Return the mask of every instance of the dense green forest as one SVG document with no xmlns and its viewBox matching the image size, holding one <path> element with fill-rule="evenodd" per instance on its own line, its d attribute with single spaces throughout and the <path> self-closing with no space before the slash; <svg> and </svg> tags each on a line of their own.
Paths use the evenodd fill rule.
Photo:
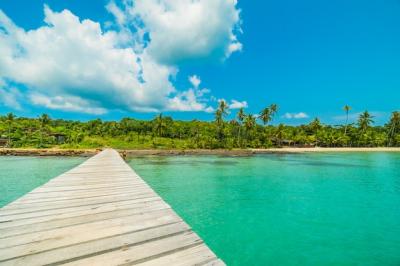
<svg viewBox="0 0 400 266">
<path fill-rule="evenodd" d="M 282 124 L 276 125 L 270 125 L 278 111 L 278 106 L 273 104 L 263 110 L 257 115 L 245 113 L 244 109 L 240 109 L 236 114 L 235 118 L 229 121 L 225 120 L 229 112 L 227 104 L 222 100 L 214 115 L 214 121 L 177 121 L 159 114 L 152 121 L 146 121 L 129 118 L 124 118 L 118 122 L 112 121 L 93 120 L 86 122 L 51 119 L 46 113 L 35 119 L 29 118 L 17 117 L 11 113 L 0 117 L 0 138 L 2 146 L 17 147 L 47 148 L 51 147 L 68 148 L 89 148 L 110 147 L 124 149 L 146 149 L 151 148 L 172 149 L 265 148 L 271 147 L 290 146 L 306 147 L 310 146 L 331 147 L 365 147 L 400 146 L 400 112 L 393 112 L 389 121 L 383 126 L 374 126 L 373 116 L 366 111 L 359 116 L 357 123 L 349 124 L 348 120 L 351 107 L 345 106 L 343 110 L 347 118 L 343 125 L 335 126 L 322 124 L 317 117 L 307 125 L 291 126 Z"/>
</svg>

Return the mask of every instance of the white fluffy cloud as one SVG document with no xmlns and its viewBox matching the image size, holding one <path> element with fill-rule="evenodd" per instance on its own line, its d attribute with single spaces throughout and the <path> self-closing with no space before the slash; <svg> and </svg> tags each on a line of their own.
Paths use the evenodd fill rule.
<svg viewBox="0 0 400 266">
<path fill-rule="evenodd" d="M 201 80 L 198 76 L 194 75 L 188 77 L 190 84 L 191 82 L 192 87 L 185 91 L 180 93 L 175 97 L 169 100 L 169 105 L 170 109 L 180 111 L 198 111 L 213 112 L 215 109 L 207 105 L 208 100 L 205 96 L 211 92 L 206 88 L 200 88 Z"/>
<path fill-rule="evenodd" d="M 94 105 L 86 100 L 79 97 L 70 96 L 68 97 L 59 96 L 49 97 L 45 95 L 35 93 L 28 96 L 33 104 L 45 107 L 49 109 L 57 110 L 61 110 L 75 112 L 79 112 L 98 115 L 104 114 L 108 111 L 104 108 L 98 107 L 90 107 Z"/>
<path fill-rule="evenodd" d="M 229 109 L 235 109 L 246 108 L 248 107 L 248 103 L 246 101 L 242 101 L 232 100 L 231 101 L 229 105 Z"/>
<path fill-rule="evenodd" d="M 104 30 L 99 23 L 87 19 L 82 20 L 67 10 L 55 12 L 45 5 L 45 25 L 29 31 L 19 27 L 0 10 L 0 79 L 7 79 L 14 83 L 23 85 L 27 88 L 26 97 L 33 104 L 59 110 L 97 114 L 102 114 L 111 109 L 144 112 L 169 111 L 211 111 L 207 98 L 202 97 L 210 90 L 198 88 L 201 82 L 197 76 L 189 77 L 193 87 L 185 91 L 176 89 L 172 82 L 179 68 L 170 62 L 162 61 L 167 57 L 183 55 L 184 59 L 195 58 L 200 55 L 210 55 L 219 49 L 231 49 L 232 45 L 241 46 L 233 32 L 233 27 L 239 20 L 235 2 L 230 0 L 216 1 L 188 1 L 159 1 L 147 0 L 135 2 L 135 9 L 132 1 L 126 1 L 124 11 L 112 1 L 107 7 L 120 26 L 119 30 Z M 19 90 L 7 88 L 3 85 L 1 89 L 1 99 L 4 104 L 18 106 L 17 96 Z M 127 25 L 134 22 L 133 15 L 142 21 L 142 27 L 133 32 Z M 188 7 L 192 13 L 187 19 L 192 17 L 193 21 L 186 21 L 180 17 L 184 8 Z M 205 16 L 211 16 L 213 24 L 200 26 Z M 230 37 L 217 40 L 213 39 L 220 30 Z M 151 41 L 142 38 L 146 32 L 150 34 Z M 185 31 L 191 32 L 192 36 L 183 36 Z M 221 8 L 220 13 L 216 12 L 213 8 Z M 195 48 L 189 49 L 193 40 Z"/>
<path fill-rule="evenodd" d="M 286 114 L 282 116 L 287 119 L 302 119 L 309 118 L 309 115 L 303 112 L 298 112 L 300 113 L 286 113 Z"/>
<path fill-rule="evenodd" d="M 201 80 L 198 76 L 194 75 L 192 76 L 190 76 L 189 79 L 190 83 L 196 88 L 198 88 L 201 82 Z"/>
<path fill-rule="evenodd" d="M 242 50 L 242 45 L 238 40 L 236 34 L 241 31 L 240 26 L 240 10 L 237 9 L 237 0 L 135 0 L 123 0 L 119 9 L 113 1 L 108 7 L 122 24 L 135 24 L 135 29 L 140 28 L 144 33 L 148 33 L 151 41 L 148 45 L 148 52 L 156 59 L 163 62 L 174 63 L 195 58 L 205 58 L 211 56 L 219 58 L 227 58 L 234 52 Z"/>
<path fill-rule="evenodd" d="M 130 48 L 118 48 L 117 32 L 102 32 L 100 25 L 90 20 L 81 20 L 66 9 L 60 13 L 55 13 L 46 6 L 45 11 L 45 21 L 47 25 L 36 30 L 26 31 L 13 24 L 4 13 L 0 12 L 0 24 L 4 30 L 0 33 L 0 76 L 22 84 L 54 101 L 59 102 L 59 97 L 66 98 L 82 98 L 81 104 L 92 103 L 90 107 L 101 108 L 119 109 L 138 111 L 167 108 L 168 96 L 176 90 L 168 79 L 177 71 L 174 67 L 159 64 L 145 53 L 137 54 Z M 34 101 L 39 104 L 44 101 Z"/>
<path fill-rule="evenodd" d="M 19 110 L 22 108 L 19 102 L 19 99 L 23 97 L 22 96 L 21 94 L 16 88 L 8 86 L 4 80 L 0 79 L 0 105 L 8 107 L 14 109 Z"/>
</svg>

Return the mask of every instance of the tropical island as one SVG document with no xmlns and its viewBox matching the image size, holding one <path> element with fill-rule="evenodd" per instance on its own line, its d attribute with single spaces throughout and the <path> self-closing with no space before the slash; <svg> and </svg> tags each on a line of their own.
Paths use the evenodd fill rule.
<svg viewBox="0 0 400 266">
<path fill-rule="evenodd" d="M 225 101 L 220 101 L 218 107 L 215 112 L 213 121 L 200 121 L 195 119 L 191 121 L 180 121 L 168 116 L 158 115 L 152 120 L 148 121 L 131 118 L 124 118 L 119 121 L 103 121 L 99 119 L 84 122 L 59 119 L 53 119 L 45 113 L 37 118 L 16 117 L 12 112 L 0 117 L 0 145 L 4 148 L 19 148 L 44 149 L 48 148 L 69 149 L 95 149 L 105 147 L 120 149 L 186 150 L 250 149 L 261 149 L 287 147 L 303 148 L 318 147 L 400 147 L 400 112 L 394 111 L 385 125 L 379 126 L 374 126 L 374 117 L 367 111 L 360 114 L 357 123 L 348 123 L 351 107 L 346 105 L 343 109 L 346 115 L 346 121 L 340 125 L 325 125 L 317 117 L 308 124 L 296 126 L 282 124 L 270 125 L 278 111 L 278 105 L 272 104 L 264 109 L 258 114 L 246 113 L 242 107 L 230 121 L 226 119 L 230 111 Z"/>
</svg>

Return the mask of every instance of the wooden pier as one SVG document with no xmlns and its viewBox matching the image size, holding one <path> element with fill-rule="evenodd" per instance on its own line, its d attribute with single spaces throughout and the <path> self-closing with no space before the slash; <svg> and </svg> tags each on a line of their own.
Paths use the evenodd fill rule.
<svg viewBox="0 0 400 266">
<path fill-rule="evenodd" d="M 178 265 L 225 265 L 216 256 L 178 215 L 126 164 L 115 150 L 107 149 L 75 168 L 53 179 L 17 200 L 0 209 L 0 265 Z"/>
</svg>

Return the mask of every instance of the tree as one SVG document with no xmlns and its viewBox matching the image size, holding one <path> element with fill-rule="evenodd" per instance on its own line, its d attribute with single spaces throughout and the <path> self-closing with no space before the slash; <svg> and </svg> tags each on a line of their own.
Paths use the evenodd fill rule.
<svg viewBox="0 0 400 266">
<path fill-rule="evenodd" d="M 283 124 L 279 124 L 279 125 L 276 129 L 275 136 L 277 140 L 279 146 L 283 145 L 282 144 L 282 140 L 284 139 L 285 133 L 285 128 Z"/>
<path fill-rule="evenodd" d="M 394 141 L 397 134 L 400 134 L 400 112 L 396 111 L 392 113 L 390 120 L 387 126 L 388 130 L 389 147 L 390 146 L 392 146 Z"/>
<path fill-rule="evenodd" d="M 317 134 L 318 130 L 320 130 L 322 127 L 322 125 L 319 119 L 320 118 L 315 118 L 309 125 L 309 127 L 311 130 L 313 134 Z"/>
<path fill-rule="evenodd" d="M 275 104 L 271 104 L 270 106 L 263 109 L 259 115 L 259 117 L 262 121 L 264 125 L 267 125 L 271 120 L 272 122 L 273 117 L 274 117 L 278 110 L 278 106 Z"/>
<path fill-rule="evenodd" d="M 223 123 L 223 119 L 228 113 L 227 114 L 228 109 L 228 105 L 227 104 L 224 100 L 220 100 L 219 103 L 219 105 L 216 111 L 215 112 L 215 121 L 217 124 L 218 125 L 222 125 Z"/>
<path fill-rule="evenodd" d="M 44 131 L 49 124 L 51 120 L 49 116 L 47 114 L 43 114 L 39 117 L 40 127 L 40 147 L 42 147 L 43 143 L 43 135 Z"/>
<path fill-rule="evenodd" d="M 218 125 L 216 126 L 220 126 L 223 122 L 223 118 L 222 113 L 218 108 L 215 112 L 215 123 Z"/>
<path fill-rule="evenodd" d="M 8 146 L 11 146 L 11 132 L 14 120 L 16 116 L 12 113 L 8 113 L 6 116 L 6 120 L 8 127 Z"/>
<path fill-rule="evenodd" d="M 314 136 L 315 142 L 316 140 L 316 145 L 319 145 L 320 139 L 319 132 L 323 127 L 319 119 L 320 118 L 315 118 L 308 126 L 309 130 L 311 131 Z"/>
<path fill-rule="evenodd" d="M 228 106 L 225 100 L 220 100 L 219 103 L 219 105 L 215 113 L 215 121 L 217 128 L 217 136 L 220 141 L 223 141 L 224 139 L 224 118 L 228 113 Z"/>
<path fill-rule="evenodd" d="M 248 140 L 251 136 L 251 134 L 256 124 L 256 119 L 254 115 L 250 114 L 248 114 L 249 115 L 246 115 L 244 120 L 244 124 L 246 131 L 246 133 Z"/>
<path fill-rule="evenodd" d="M 279 108 L 277 104 L 271 104 L 269 108 L 271 113 L 272 117 L 275 116 L 275 115 L 278 111 Z"/>
<path fill-rule="evenodd" d="M 349 113 L 352 108 L 349 105 L 345 105 L 343 108 L 344 112 L 345 110 L 346 116 L 345 130 L 344 134 L 346 137 L 347 133 L 348 123 L 349 117 Z"/>
<path fill-rule="evenodd" d="M 53 120 L 47 115 L 43 115 L 36 118 L 17 118 L 12 114 L 0 116 L 0 136 L 8 139 L 7 143 L 11 142 L 13 147 L 31 147 L 35 145 L 39 147 L 57 145 L 45 136 L 50 132 L 59 132 L 67 136 L 63 145 L 66 148 L 100 148 L 106 146 L 117 148 L 139 148 L 160 147 L 155 145 L 154 137 L 163 137 L 162 146 L 166 148 L 217 148 L 250 147 L 259 148 L 273 145 L 271 138 L 275 140 L 275 145 L 286 145 L 281 141 L 285 139 L 290 146 L 293 142 L 299 145 L 305 145 L 315 143 L 325 147 L 346 146 L 360 146 L 367 147 L 388 145 L 393 146 L 400 146 L 400 111 L 393 112 L 391 117 L 384 127 L 373 125 L 373 118 L 368 112 L 364 112 L 359 118 L 356 126 L 348 122 L 347 131 L 343 120 L 343 126 L 337 126 L 323 125 L 318 118 L 306 125 L 295 126 L 279 125 L 260 126 L 257 122 L 257 116 L 245 113 L 245 109 L 238 110 L 235 118 L 227 124 L 228 105 L 224 102 L 219 104 L 216 114 L 216 120 L 212 122 L 194 120 L 190 121 L 173 121 L 171 117 L 160 114 L 150 121 L 127 118 L 117 121 L 103 121 L 99 119 L 86 122 L 62 120 L 62 119 Z M 271 106 L 267 107 L 271 116 L 277 108 Z M 153 133 L 152 138 L 148 138 L 148 133 Z"/>
<path fill-rule="evenodd" d="M 240 108 L 237 114 L 237 118 L 240 123 L 242 123 L 246 115 L 245 114 L 243 106 L 242 108 Z"/>
<path fill-rule="evenodd" d="M 272 118 L 271 111 L 269 107 L 265 108 L 264 108 L 259 115 L 259 117 L 262 121 L 264 125 L 268 124 L 268 122 L 270 122 Z"/>
<path fill-rule="evenodd" d="M 363 133 L 364 133 L 369 129 L 370 125 L 374 123 L 373 118 L 374 117 L 370 115 L 368 111 L 365 111 L 359 116 L 358 123 L 359 130 Z"/>
<path fill-rule="evenodd" d="M 218 111 L 219 109 L 220 111 L 222 115 L 222 116 L 226 116 L 228 114 L 228 110 L 229 108 L 225 100 L 220 100 L 219 103 Z"/>
<path fill-rule="evenodd" d="M 237 114 L 238 124 L 238 134 L 237 138 L 238 146 L 241 146 L 241 131 L 244 119 L 245 119 L 246 115 L 244 111 L 244 107 L 240 108 Z"/>
<path fill-rule="evenodd" d="M 162 114 L 161 113 L 155 118 L 154 123 L 155 121 L 155 130 L 158 137 L 163 137 L 164 133 L 164 129 L 165 130 L 167 126 Z"/>
</svg>

